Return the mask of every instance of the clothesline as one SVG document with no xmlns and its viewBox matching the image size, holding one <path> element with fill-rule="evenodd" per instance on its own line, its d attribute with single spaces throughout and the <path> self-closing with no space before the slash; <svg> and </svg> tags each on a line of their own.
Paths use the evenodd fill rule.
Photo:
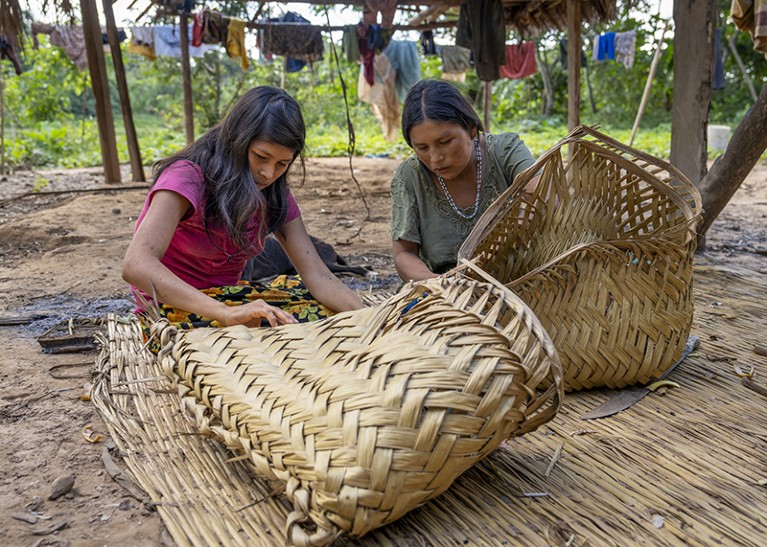
<svg viewBox="0 0 767 547">
<path fill-rule="evenodd" d="M 245 27 L 249 29 L 260 30 L 265 30 L 277 27 L 293 27 L 301 25 L 301 28 L 309 30 L 319 30 L 324 32 L 343 31 L 346 25 L 321 25 L 283 22 L 245 22 Z M 432 30 L 440 28 L 453 28 L 457 26 L 457 20 L 453 21 L 447 21 L 427 23 L 416 25 L 406 25 L 396 24 L 391 27 L 391 30 L 398 31 L 419 31 Z M 165 9 L 157 11 L 158 15 L 174 16 L 186 15 L 191 17 L 193 15 L 174 10 Z"/>
</svg>

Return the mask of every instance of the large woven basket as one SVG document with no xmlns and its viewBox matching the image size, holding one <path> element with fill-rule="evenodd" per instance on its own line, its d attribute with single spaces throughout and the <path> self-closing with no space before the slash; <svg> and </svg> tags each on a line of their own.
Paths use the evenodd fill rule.
<svg viewBox="0 0 767 547">
<path fill-rule="evenodd" d="M 679 357 L 691 328 L 693 312 L 693 256 L 696 244 L 695 228 L 701 216 L 701 195 L 688 179 L 670 164 L 628 147 L 592 129 L 580 126 L 539 158 L 485 212 L 459 251 L 459 260 L 471 260 L 519 295 L 536 313 L 554 342 L 562 362 L 566 391 L 601 386 L 617 388 L 648 380 L 664 371 Z M 531 179 L 540 173 L 540 181 L 532 194 L 523 190 Z M 572 148 L 571 161 L 565 166 L 562 155 Z"/>
<path fill-rule="evenodd" d="M 327 545 L 343 532 L 357 537 L 393 521 L 447 489 L 457 477 L 508 438 L 536 429 L 556 414 L 564 394 L 560 366 L 553 344 L 533 313 L 516 295 L 496 282 L 481 282 L 458 275 L 408 286 L 383 304 L 312 323 L 270 328 L 237 327 L 180 331 L 160 320 L 151 327 L 161 341 L 160 359 L 164 370 L 177 383 L 182 400 L 200 428 L 251 462 L 258 475 L 277 482 L 295 507 L 287 522 L 289 541 L 297 545 Z"/>
</svg>

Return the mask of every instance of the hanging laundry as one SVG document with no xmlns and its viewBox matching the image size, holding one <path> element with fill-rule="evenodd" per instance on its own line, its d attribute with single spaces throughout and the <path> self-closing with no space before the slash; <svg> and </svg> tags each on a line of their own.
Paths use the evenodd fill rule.
<svg viewBox="0 0 767 547">
<path fill-rule="evenodd" d="M 392 40 L 383 52 L 386 56 L 396 74 L 395 83 L 395 88 L 399 102 L 403 102 L 410 88 L 421 79 L 421 70 L 418 46 L 415 42 Z"/>
<path fill-rule="evenodd" d="M 597 60 L 615 60 L 615 32 L 607 32 L 600 35 L 599 40 L 599 46 Z"/>
<path fill-rule="evenodd" d="M 363 23 L 360 23 L 357 28 L 358 34 L 358 45 L 362 60 L 361 73 L 367 84 L 371 86 L 375 85 L 375 70 L 374 66 L 375 60 L 375 53 L 373 49 L 368 46 L 367 33 L 369 27 Z"/>
<path fill-rule="evenodd" d="M 267 55 L 279 55 L 293 58 L 300 61 L 309 62 L 315 62 L 323 59 L 324 51 L 324 45 L 322 39 L 321 28 L 310 25 L 308 20 L 293 12 L 288 12 L 282 17 L 266 19 L 266 23 L 295 23 L 282 25 L 278 24 L 270 25 L 265 29 L 259 31 L 260 41 L 262 52 Z"/>
<path fill-rule="evenodd" d="M 600 35 L 595 35 L 593 39 L 593 41 L 592 60 L 595 61 L 599 60 L 600 40 Z"/>
<path fill-rule="evenodd" d="M 12 64 L 17 75 L 20 75 L 23 71 L 21 64 L 17 56 L 13 46 L 9 41 L 2 37 L 0 37 L 0 60 L 5 59 L 9 60 Z"/>
<path fill-rule="evenodd" d="M 249 62 L 245 45 L 245 21 L 233 18 L 231 18 L 229 24 L 227 33 L 226 50 L 229 57 L 235 59 L 239 58 L 243 72 L 247 70 L 249 66 Z"/>
<path fill-rule="evenodd" d="M 523 42 L 518 44 L 510 44 L 506 46 L 506 63 L 499 69 L 501 77 L 511 79 L 519 79 L 527 77 L 537 72 L 537 65 L 535 56 L 536 50 L 536 46 L 535 42 Z"/>
<path fill-rule="evenodd" d="M 126 40 L 127 36 L 126 32 L 121 28 L 117 28 L 118 44 Z M 109 37 L 107 32 L 102 32 L 102 45 L 109 45 Z"/>
<path fill-rule="evenodd" d="M 436 44 L 435 46 L 433 31 L 429 30 L 421 32 L 420 40 L 423 56 L 431 55 L 437 55 Z"/>
<path fill-rule="evenodd" d="M 731 7 L 731 17 L 735 25 L 739 30 L 749 32 L 752 38 L 754 44 L 753 49 L 764 54 L 767 59 L 767 0 L 732 0 Z"/>
<path fill-rule="evenodd" d="M 145 56 L 151 60 L 155 60 L 156 56 L 154 48 L 154 34 L 153 27 L 145 26 L 139 27 L 137 26 L 129 27 L 131 35 L 131 39 L 128 46 L 128 52 L 134 54 L 139 54 Z"/>
<path fill-rule="evenodd" d="M 359 40 L 357 32 L 358 24 L 351 24 L 349 25 L 345 25 L 343 29 L 342 42 L 342 50 L 345 55 L 346 62 L 355 62 L 359 59 L 360 55 Z"/>
<path fill-rule="evenodd" d="M 562 69 L 566 71 L 568 68 L 568 42 L 567 38 L 562 38 L 559 42 L 559 49 L 560 53 L 559 60 L 561 64 Z M 587 56 L 582 47 L 581 49 L 581 59 L 580 61 L 581 67 L 585 67 L 588 61 Z"/>
<path fill-rule="evenodd" d="M 381 14 L 381 25 L 383 28 L 390 29 L 393 27 L 393 21 L 397 6 L 397 0 L 365 0 L 363 8 L 363 22 L 368 25 L 373 25 L 378 23 L 377 18 L 379 11 Z"/>
<path fill-rule="evenodd" d="M 50 44 L 62 48 L 78 69 L 82 71 L 88 67 L 87 55 L 83 30 L 82 26 L 60 26 L 56 25 L 50 35 Z"/>
<path fill-rule="evenodd" d="M 398 140 L 400 133 L 400 107 L 395 87 L 396 73 L 384 52 L 375 56 L 374 64 L 375 70 L 374 85 L 370 85 L 364 74 L 364 67 L 361 67 L 358 83 L 358 99 L 369 104 L 381 126 L 384 138 L 392 142 Z"/>
<path fill-rule="evenodd" d="M 715 32 L 714 51 L 713 76 L 712 81 L 712 89 L 716 90 L 725 89 L 725 80 L 724 63 L 722 41 L 722 28 L 717 28 Z"/>
<path fill-rule="evenodd" d="M 474 0 L 461 5 L 456 36 L 456 44 L 471 49 L 473 53 L 475 67 L 478 77 L 483 81 L 490 81 L 497 80 L 500 76 L 499 67 L 506 63 L 505 45 L 506 35 L 502 0 Z"/>
<path fill-rule="evenodd" d="M 229 18 L 217 12 L 205 10 L 202 15 L 202 26 L 200 40 L 200 44 L 194 44 L 195 46 L 203 44 L 208 44 L 210 45 L 219 44 L 226 47 L 229 23 Z"/>
<path fill-rule="evenodd" d="M 178 25 L 159 25 L 154 27 L 154 48 L 156 56 L 181 57 L 181 48 L 180 29 Z M 202 57 L 206 52 L 216 48 L 219 46 L 204 44 L 198 47 L 191 47 L 192 27 L 188 26 L 188 34 L 190 42 L 189 53 L 190 57 Z"/>
<path fill-rule="evenodd" d="M 471 66 L 471 50 L 462 46 L 446 45 L 441 48 L 442 66 L 443 73 L 456 74 L 465 73 Z"/>
<path fill-rule="evenodd" d="M 195 0 L 152 0 L 153 3 L 163 7 L 165 7 L 174 11 L 187 13 L 188 14 L 194 10 L 195 4 Z"/>
<path fill-rule="evenodd" d="M 621 63 L 627 68 L 633 67 L 635 58 L 636 40 L 636 29 L 624 32 L 616 32 L 614 42 L 615 60 Z"/>
</svg>

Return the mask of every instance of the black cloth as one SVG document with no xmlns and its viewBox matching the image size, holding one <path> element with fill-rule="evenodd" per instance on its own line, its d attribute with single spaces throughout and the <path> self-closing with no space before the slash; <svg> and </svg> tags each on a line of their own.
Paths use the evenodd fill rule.
<svg viewBox="0 0 767 547">
<path fill-rule="evenodd" d="M 123 28 L 118 28 L 117 30 L 118 40 L 118 44 L 126 40 L 127 40 L 127 35 Z M 109 43 L 108 33 L 102 33 L 102 41 L 103 45 L 108 45 Z"/>
<path fill-rule="evenodd" d="M 568 47 L 568 43 L 567 38 L 562 38 L 559 43 L 559 48 L 560 54 L 559 59 L 563 70 L 567 71 L 568 67 L 568 55 L 567 51 Z M 581 47 L 581 67 L 585 67 L 587 64 L 587 58 L 586 54 Z"/>
<path fill-rule="evenodd" d="M 20 75 L 23 71 L 22 67 L 14 49 L 11 43 L 0 36 L 0 60 L 5 59 L 9 60 L 13 64 L 16 74 Z"/>
<path fill-rule="evenodd" d="M 500 78 L 499 67 L 506 63 L 506 51 L 505 47 L 506 35 L 502 0 L 473 0 L 462 5 L 460 11 L 455 44 L 473 50 L 475 67 L 478 77 L 483 81 L 493 81 Z"/>
<path fill-rule="evenodd" d="M 421 32 L 420 41 L 423 55 L 437 55 L 436 46 L 434 40 L 433 31 L 429 30 Z"/>
<path fill-rule="evenodd" d="M 712 89 L 716 90 L 725 89 L 725 78 L 724 63 L 722 41 L 722 28 L 717 28 L 715 33 L 714 50 L 714 64 L 712 84 Z"/>
</svg>

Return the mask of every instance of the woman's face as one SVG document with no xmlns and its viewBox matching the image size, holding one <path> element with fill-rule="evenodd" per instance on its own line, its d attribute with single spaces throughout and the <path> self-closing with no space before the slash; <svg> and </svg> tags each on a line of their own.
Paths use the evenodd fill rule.
<svg viewBox="0 0 767 547">
<path fill-rule="evenodd" d="M 411 127 L 410 132 L 411 143 L 417 157 L 430 170 L 446 180 L 451 180 L 459 177 L 467 167 L 472 159 L 474 154 L 473 140 L 476 135 L 476 131 L 471 132 L 460 125 L 451 122 L 433 121 L 428 119 Z"/>
<path fill-rule="evenodd" d="M 293 149 L 264 140 L 253 140 L 248 149 L 248 159 L 250 170 L 258 188 L 263 191 L 284 173 L 285 173 L 293 161 L 295 152 Z"/>
</svg>

